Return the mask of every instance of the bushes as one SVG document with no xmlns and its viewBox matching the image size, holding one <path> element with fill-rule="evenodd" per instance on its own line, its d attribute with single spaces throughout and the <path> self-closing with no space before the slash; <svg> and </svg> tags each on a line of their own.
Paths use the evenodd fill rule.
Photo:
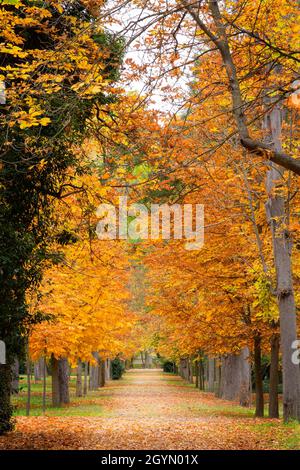
<svg viewBox="0 0 300 470">
<path fill-rule="evenodd" d="M 125 367 L 123 361 L 120 360 L 120 358 L 116 357 L 111 363 L 112 380 L 117 380 L 121 378 L 125 369 Z"/>
<path fill-rule="evenodd" d="M 175 366 L 174 362 L 169 361 L 165 361 L 163 364 L 163 371 L 167 373 L 174 373 L 175 371 Z"/>
</svg>

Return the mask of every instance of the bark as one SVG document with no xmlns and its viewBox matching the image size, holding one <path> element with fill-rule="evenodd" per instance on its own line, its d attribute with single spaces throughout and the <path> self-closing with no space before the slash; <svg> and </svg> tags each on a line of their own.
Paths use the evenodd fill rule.
<svg viewBox="0 0 300 470">
<path fill-rule="evenodd" d="M 289 170 L 298 175 L 300 175 L 300 161 L 293 158 L 289 155 L 282 151 L 277 151 L 272 148 L 272 146 L 266 144 L 260 141 L 255 140 L 250 138 L 242 138 L 241 143 L 243 147 L 249 150 L 254 154 L 263 156 L 264 157 L 268 157 L 270 161 L 288 170 Z"/>
<path fill-rule="evenodd" d="M 271 170 L 267 173 L 267 184 L 268 200 L 266 206 L 267 214 L 272 234 L 273 249 L 277 284 L 276 288 L 280 317 L 280 330 L 282 361 L 283 383 L 283 408 L 284 420 L 296 419 L 300 420 L 300 372 L 299 365 L 293 363 L 291 359 L 293 342 L 297 339 L 296 308 L 295 302 L 291 260 L 291 240 L 290 233 L 287 228 L 288 222 L 285 207 L 285 199 L 278 191 L 285 181 L 281 171 L 276 165 L 272 164 Z M 266 116 L 265 125 L 275 150 L 281 150 L 282 111 L 279 105 L 275 105 L 270 113 Z"/>
<path fill-rule="evenodd" d="M 92 390 L 92 367 L 91 363 L 89 363 L 88 374 L 88 389 L 91 390 Z"/>
<path fill-rule="evenodd" d="M 256 409 L 255 414 L 258 417 L 264 417 L 264 407 L 263 384 L 262 372 L 261 361 L 261 338 L 260 334 L 257 334 L 254 339 L 254 357 L 255 379 L 256 405 Z"/>
<path fill-rule="evenodd" d="M 44 358 L 40 358 L 39 360 L 34 363 L 34 377 L 35 383 L 41 380 L 42 380 L 43 376 L 44 366 Z"/>
<path fill-rule="evenodd" d="M 140 353 L 142 364 L 142 368 L 145 368 L 145 360 L 144 353 L 142 350 Z"/>
<path fill-rule="evenodd" d="M 190 358 L 189 357 L 187 361 L 188 363 L 188 380 L 192 385 L 194 381 L 193 380 L 193 368 L 192 359 Z"/>
<path fill-rule="evenodd" d="M 52 383 L 52 403 L 53 407 L 60 407 L 61 405 L 60 395 L 59 378 L 59 367 L 58 360 L 52 354 L 51 359 L 51 363 Z"/>
<path fill-rule="evenodd" d="M 105 360 L 103 360 L 99 359 L 99 363 L 98 378 L 98 384 L 97 384 L 100 388 L 105 386 Z"/>
<path fill-rule="evenodd" d="M 222 362 L 220 358 L 218 359 L 218 363 L 216 366 L 216 380 L 215 395 L 216 397 L 221 398 L 222 394 Z"/>
<path fill-rule="evenodd" d="M 83 396 L 82 379 L 82 362 L 79 358 L 77 364 L 76 387 L 76 397 L 81 397 Z"/>
<path fill-rule="evenodd" d="M 85 396 L 87 395 L 88 387 L 88 375 L 89 363 L 87 362 L 85 362 L 84 367 L 84 380 L 83 391 L 83 395 Z"/>
<path fill-rule="evenodd" d="M 11 393 L 14 394 L 18 394 L 19 392 L 19 362 L 18 358 L 15 358 L 13 363 L 12 366 L 12 374 Z"/>
<path fill-rule="evenodd" d="M 190 376 L 189 363 L 188 358 L 181 358 L 180 361 L 180 374 L 183 379 L 188 382 L 190 381 Z"/>
<path fill-rule="evenodd" d="M 210 392 L 214 392 L 215 373 L 215 361 L 213 358 L 209 358 L 208 361 L 208 391 Z"/>
<path fill-rule="evenodd" d="M 198 388 L 199 388 L 199 360 L 196 360 L 195 363 L 195 387 Z"/>
<path fill-rule="evenodd" d="M 13 429 L 12 410 L 12 406 L 10 401 L 11 391 L 11 383 L 12 377 L 11 362 L 6 364 L 0 364 L 0 435 L 10 431 Z"/>
<path fill-rule="evenodd" d="M 250 352 L 247 346 L 246 347 L 241 350 L 240 359 L 240 372 L 241 376 L 240 381 L 239 402 L 241 406 L 245 406 L 246 407 L 251 405 L 251 375 Z"/>
<path fill-rule="evenodd" d="M 111 380 L 111 361 L 110 359 L 106 359 L 105 364 L 105 380 L 107 381 Z M 125 364 L 125 367 L 127 362 L 127 366 L 128 364 L 128 360 L 127 360 Z"/>
<path fill-rule="evenodd" d="M 200 359 L 199 364 L 199 389 L 204 391 L 205 387 L 204 372 L 204 366 L 203 359 Z"/>
<path fill-rule="evenodd" d="M 42 404 L 43 414 L 45 414 L 46 410 L 46 388 L 47 382 L 46 384 L 47 376 L 47 369 L 46 358 L 43 358 L 43 389 Z"/>
<path fill-rule="evenodd" d="M 26 366 L 27 386 L 27 392 L 26 411 L 26 416 L 29 416 L 30 414 L 31 400 L 31 363 L 29 353 L 29 346 L 28 341 L 27 339 L 26 352 Z"/>
<path fill-rule="evenodd" d="M 271 361 L 270 372 L 269 395 L 269 418 L 279 418 L 278 390 L 279 374 L 279 358 L 280 340 L 278 334 L 274 334 L 271 339 Z"/>
<path fill-rule="evenodd" d="M 151 368 L 151 363 L 150 365 L 151 359 L 151 358 L 148 351 L 145 351 L 145 368 Z"/>
<path fill-rule="evenodd" d="M 93 356 L 96 362 L 95 364 L 90 366 L 90 378 L 89 389 L 94 391 L 98 389 L 99 385 L 99 379 L 100 381 L 99 372 L 100 374 L 99 366 L 100 360 L 99 353 L 97 352 L 93 352 Z"/>
<path fill-rule="evenodd" d="M 61 358 L 60 360 L 59 358 L 58 369 L 59 389 L 60 397 L 60 401 L 61 403 L 66 404 L 70 403 L 69 390 L 69 369 L 68 360 L 65 358 Z"/>
<path fill-rule="evenodd" d="M 205 357 L 203 366 L 204 368 L 204 390 L 205 388 L 205 384 L 209 383 L 208 382 L 208 359 L 206 358 Z"/>
<path fill-rule="evenodd" d="M 223 358 L 222 365 L 222 386 L 221 397 L 227 400 L 238 400 L 241 406 L 249 406 L 250 402 L 250 374 L 249 353 L 248 348 L 243 348 L 239 354 L 233 355 L 230 354 Z"/>
</svg>

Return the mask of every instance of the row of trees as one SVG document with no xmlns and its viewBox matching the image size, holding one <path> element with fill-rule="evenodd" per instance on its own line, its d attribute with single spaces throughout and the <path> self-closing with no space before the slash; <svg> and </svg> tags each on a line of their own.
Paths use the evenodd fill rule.
<svg viewBox="0 0 300 470">
<path fill-rule="evenodd" d="M 29 339 L 32 357 L 52 355 L 55 370 L 57 360 L 66 360 L 61 354 L 66 348 L 72 352 L 72 360 L 87 322 L 81 315 L 82 327 L 78 323 L 73 342 L 70 330 L 72 319 L 67 309 L 68 301 L 58 307 L 65 310 L 61 324 L 57 323 L 58 310 L 38 308 L 41 294 L 37 292 L 44 270 L 51 270 L 51 265 L 68 262 L 62 247 L 80 241 L 80 234 L 73 235 L 58 217 L 56 201 L 67 204 L 66 199 L 83 192 L 85 183 L 78 178 L 91 173 L 91 161 L 87 161 L 80 150 L 89 132 L 96 113 L 106 104 L 114 101 L 116 94 L 113 84 L 117 78 L 123 49 L 122 40 L 114 39 L 105 31 L 99 16 L 104 3 L 85 0 L 68 2 L 52 0 L 41 2 L 37 0 L 3 0 L 0 6 L 0 64 L 1 101 L 0 108 L 0 159 L 0 337 L 6 346 L 6 364 L 0 364 L 0 434 L 12 428 L 12 408 L 10 403 L 11 373 L 16 357 L 21 358 Z M 76 287 L 66 284 L 65 290 L 81 289 L 82 298 L 77 300 L 77 304 L 84 303 L 84 314 L 88 316 L 88 301 L 97 302 L 97 294 L 94 289 L 85 299 L 82 289 L 84 281 L 79 273 L 74 282 Z M 96 344 L 110 351 L 114 350 L 122 325 L 111 327 L 116 333 L 112 341 L 114 345 L 108 347 L 109 339 L 105 339 L 105 346 L 94 337 L 94 349 L 83 348 L 80 360 L 86 359 L 87 351 L 97 351 Z M 41 324 L 39 347 L 35 338 L 35 325 Z M 91 261 L 88 269 L 93 276 L 97 268 Z M 66 269 L 60 275 L 62 283 L 67 277 Z M 48 333 L 45 325 L 43 320 L 51 320 Z M 103 320 L 103 329 L 98 334 L 108 334 Z M 58 302 L 64 302 L 62 295 L 57 294 Z M 85 250 L 83 238 L 79 250 Z M 46 336 L 50 342 L 48 346 L 43 341 Z M 91 336 L 91 329 L 85 333 Z M 65 289 L 61 285 L 60 294 Z M 89 229 L 86 223 L 86 235 Z"/>
<path fill-rule="evenodd" d="M 136 50 L 148 51 L 140 59 L 129 59 L 126 78 L 135 77 L 139 72 L 144 81 L 143 100 L 136 99 L 135 114 L 141 109 L 148 98 L 153 99 L 160 93 L 167 109 L 166 113 L 144 113 L 127 142 L 127 151 L 115 152 L 125 160 L 126 175 L 111 183 L 129 189 L 133 200 L 146 203 L 205 204 L 205 246 L 200 252 L 186 251 L 181 241 L 146 243 L 139 246 L 141 263 L 147 268 L 147 294 L 146 313 L 161 319 L 159 329 L 155 319 L 154 342 L 164 356 L 179 360 L 203 352 L 211 358 L 224 357 L 222 368 L 225 384 L 228 376 L 237 396 L 248 380 L 249 368 L 246 358 L 251 357 L 256 372 L 257 414 L 263 415 L 261 364 L 262 352 L 271 356 L 271 415 L 278 416 L 277 393 L 280 342 L 283 379 L 283 411 L 285 420 L 300 418 L 300 372 L 297 360 L 293 360 L 298 334 L 296 302 L 299 297 L 296 288 L 299 283 L 299 198 L 298 189 L 299 161 L 297 157 L 299 142 L 299 84 L 297 40 L 299 3 L 282 0 L 221 2 L 212 1 L 134 2 L 140 10 L 138 17 L 126 26 L 135 28 Z M 139 172 L 132 178 L 132 155 Z"/>
</svg>

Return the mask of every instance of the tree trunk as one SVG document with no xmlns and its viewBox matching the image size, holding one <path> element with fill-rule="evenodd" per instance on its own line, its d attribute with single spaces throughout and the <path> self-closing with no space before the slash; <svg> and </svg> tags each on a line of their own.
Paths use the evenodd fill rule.
<svg viewBox="0 0 300 470">
<path fill-rule="evenodd" d="M 264 417 L 264 407 L 263 384 L 262 374 L 261 361 L 261 338 L 260 334 L 256 334 L 254 338 L 254 357 L 255 377 L 255 381 L 256 403 L 256 407 L 255 416 L 260 417 Z"/>
<path fill-rule="evenodd" d="M 222 394 L 222 362 L 221 358 L 218 358 L 218 362 L 216 366 L 216 381 L 215 396 L 219 398 L 221 398 Z"/>
<path fill-rule="evenodd" d="M 92 390 L 92 367 L 91 363 L 89 363 L 88 372 L 88 389 L 91 390 Z"/>
<path fill-rule="evenodd" d="M 248 347 L 244 347 L 241 351 L 240 356 L 240 380 L 239 401 L 240 405 L 248 408 L 251 404 L 251 371 L 250 356 L 250 352 Z"/>
<path fill-rule="evenodd" d="M 271 168 L 267 175 L 267 185 L 268 200 L 266 204 L 266 210 L 272 234 L 273 249 L 275 265 L 277 286 L 277 294 L 280 317 L 280 331 L 282 358 L 283 386 L 283 408 L 284 420 L 296 419 L 300 420 L 300 372 L 299 365 L 293 363 L 291 359 L 293 342 L 297 339 L 296 308 L 295 303 L 292 270 L 291 259 L 291 239 L 289 230 L 287 229 L 288 223 L 285 207 L 285 197 L 277 192 L 281 185 L 285 185 L 285 178 L 282 174 L 282 169 L 270 162 Z M 269 133 L 269 137 L 273 144 L 274 150 L 278 151 L 282 151 L 281 140 L 282 116 L 282 111 L 279 105 L 275 104 L 265 119 L 265 126 Z"/>
<path fill-rule="evenodd" d="M 189 382 L 190 374 L 189 369 L 189 365 L 188 358 L 183 358 L 182 360 L 181 358 L 182 364 L 182 375 L 185 381 Z"/>
<path fill-rule="evenodd" d="M 145 364 L 144 353 L 142 350 L 140 353 L 142 365 L 142 368 L 145 368 Z"/>
<path fill-rule="evenodd" d="M 47 376 L 47 368 L 46 359 L 44 356 L 43 361 L 43 392 L 42 403 L 43 415 L 45 414 L 46 410 L 46 390 L 47 382 L 46 384 Z"/>
<path fill-rule="evenodd" d="M 105 360 L 103 360 L 99 359 L 99 365 L 98 382 L 98 387 L 100 387 L 100 388 L 105 386 Z"/>
<path fill-rule="evenodd" d="M 199 364 L 199 389 L 203 391 L 204 391 L 205 386 L 204 375 L 204 366 L 203 359 L 200 359 Z"/>
<path fill-rule="evenodd" d="M 198 388 L 199 388 L 199 362 L 198 358 L 195 362 L 195 387 Z"/>
<path fill-rule="evenodd" d="M 52 406 L 55 407 L 60 407 L 61 405 L 60 393 L 59 380 L 59 366 L 58 361 L 54 356 L 52 353 L 51 359 L 51 363 L 52 381 Z"/>
<path fill-rule="evenodd" d="M 14 394 L 18 394 L 19 392 L 19 362 L 18 358 L 15 358 L 13 363 L 12 366 L 12 374 L 11 393 Z"/>
<path fill-rule="evenodd" d="M 68 360 L 65 358 L 61 358 L 58 362 L 58 374 L 59 384 L 60 402 L 64 404 L 66 404 L 70 403 L 69 390 L 69 369 Z"/>
<path fill-rule="evenodd" d="M 110 359 L 106 359 L 105 364 L 105 380 L 107 381 L 111 380 L 111 361 Z M 127 361 L 126 360 L 128 366 L 128 359 Z M 126 367 L 126 362 L 125 365 Z"/>
<path fill-rule="evenodd" d="M 42 380 L 43 376 L 44 366 L 44 358 L 40 358 L 39 360 L 34 363 L 34 377 L 35 383 L 41 380 Z"/>
<path fill-rule="evenodd" d="M 99 353 L 97 352 L 93 352 L 93 356 L 96 361 L 96 364 L 90 366 L 90 390 L 97 390 L 99 386 L 99 372 L 100 374 L 99 367 L 99 361 L 100 363 Z"/>
<path fill-rule="evenodd" d="M 192 359 L 190 358 L 189 357 L 187 361 L 188 365 L 188 380 L 192 385 L 193 383 L 193 368 Z"/>
<path fill-rule="evenodd" d="M 30 414 L 31 400 L 31 363 L 29 355 L 29 346 L 28 341 L 27 339 L 26 352 L 26 366 L 27 386 L 27 392 L 26 411 L 26 416 L 29 416 Z"/>
<path fill-rule="evenodd" d="M 10 431 L 13 429 L 12 411 L 13 409 L 10 400 L 11 392 L 11 388 L 12 374 L 11 363 L 3 364 L 0 363 L 0 435 Z"/>
<path fill-rule="evenodd" d="M 84 370 L 84 380 L 83 393 L 85 397 L 87 395 L 88 385 L 88 375 L 89 363 L 87 362 L 85 362 L 84 367 L 85 365 Z"/>
<path fill-rule="evenodd" d="M 222 382 L 222 393 L 221 397 L 226 400 L 235 400 L 237 397 L 238 382 L 237 373 L 237 369 L 239 365 L 237 355 L 230 354 L 222 358 L 221 378 Z"/>
<path fill-rule="evenodd" d="M 222 365 L 222 388 L 221 397 L 227 400 L 238 400 L 242 406 L 249 406 L 250 400 L 250 374 L 249 353 L 248 348 L 243 348 L 240 353 L 235 355 L 231 354 L 223 358 Z"/>
<path fill-rule="evenodd" d="M 83 393 L 82 386 L 82 361 L 79 359 L 78 358 L 77 367 L 76 386 L 76 397 L 82 397 Z"/>
<path fill-rule="evenodd" d="M 208 391 L 210 392 L 214 392 L 215 373 L 215 360 L 212 358 L 208 358 Z"/>
<path fill-rule="evenodd" d="M 151 369 L 150 363 L 151 359 L 150 355 L 148 351 L 145 351 L 145 368 L 149 369 L 150 367 Z"/>
<path fill-rule="evenodd" d="M 270 372 L 269 395 L 269 418 L 279 418 L 278 390 L 279 374 L 279 358 L 280 340 L 278 334 L 274 334 L 271 339 L 271 361 Z"/>
<path fill-rule="evenodd" d="M 98 366 L 92 365 L 90 367 L 90 390 L 94 391 L 97 390 L 98 386 L 98 374 L 99 376 Z"/>
</svg>

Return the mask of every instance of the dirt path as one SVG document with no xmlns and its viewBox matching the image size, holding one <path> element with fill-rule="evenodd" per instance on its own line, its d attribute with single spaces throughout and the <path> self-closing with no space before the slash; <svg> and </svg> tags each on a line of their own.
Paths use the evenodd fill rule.
<svg viewBox="0 0 300 470">
<path fill-rule="evenodd" d="M 109 383 L 106 387 L 98 392 L 104 412 L 103 416 L 75 417 L 19 417 L 16 431 L 8 436 L 0 438 L 0 448 L 51 449 L 198 449 L 263 449 L 278 448 L 283 435 L 288 432 L 278 421 L 274 420 L 266 427 L 266 421 L 252 418 L 248 410 L 244 410 L 228 402 L 216 399 L 212 394 L 202 393 L 191 386 L 187 386 L 180 378 L 166 375 L 156 370 L 135 370 L 127 372 L 123 380 Z"/>
</svg>

